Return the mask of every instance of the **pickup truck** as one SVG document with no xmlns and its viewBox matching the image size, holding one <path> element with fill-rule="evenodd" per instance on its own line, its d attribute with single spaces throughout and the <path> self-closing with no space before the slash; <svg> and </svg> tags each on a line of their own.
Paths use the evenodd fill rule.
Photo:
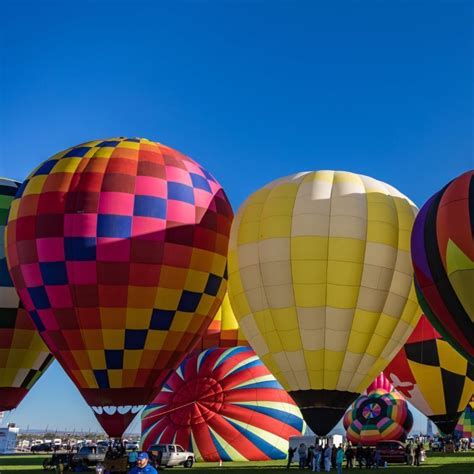
<svg viewBox="0 0 474 474">
<path fill-rule="evenodd" d="M 194 453 L 184 450 L 180 445 L 172 444 L 158 444 L 150 447 L 148 453 L 152 461 L 157 467 L 162 466 L 168 467 L 183 466 L 186 468 L 191 468 L 195 461 L 195 457 Z"/>
</svg>

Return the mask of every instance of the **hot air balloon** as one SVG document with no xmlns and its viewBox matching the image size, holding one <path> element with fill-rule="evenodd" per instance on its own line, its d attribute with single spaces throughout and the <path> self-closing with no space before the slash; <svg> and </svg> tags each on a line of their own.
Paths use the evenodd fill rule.
<svg viewBox="0 0 474 474">
<path fill-rule="evenodd" d="M 162 390 L 155 399 L 142 413 L 142 449 L 149 449 L 152 445 L 162 443 L 176 443 L 194 452 L 198 460 L 213 461 L 253 461 L 286 458 L 289 436 L 299 436 L 304 432 L 305 424 L 297 406 L 258 358 L 252 349 L 247 347 L 209 349 L 187 358 L 166 382 Z"/>
<path fill-rule="evenodd" d="M 381 372 L 369 386 L 366 391 L 368 395 L 369 394 L 373 391 L 380 389 L 390 392 L 394 391 L 393 385 L 392 385 L 383 372 Z"/>
<path fill-rule="evenodd" d="M 60 152 L 36 168 L 21 187 L 12 205 L 6 233 L 8 263 L 15 286 L 46 344 L 76 385 L 107 433 L 113 437 L 119 437 L 139 410 L 153 399 L 164 381 L 198 341 L 218 310 L 226 291 L 226 261 L 232 211 L 224 191 L 216 180 L 196 162 L 169 147 L 145 139 L 120 137 L 93 141 Z"/>
<path fill-rule="evenodd" d="M 474 403 L 472 403 L 466 407 L 466 408 L 459 419 L 454 431 L 453 434 L 456 438 L 467 438 L 470 440 L 474 435 L 474 406 L 473 408 Z"/>
<path fill-rule="evenodd" d="M 406 402 L 401 395 L 395 392 L 390 392 L 383 389 L 377 389 L 366 395 L 362 395 L 358 397 L 349 410 L 344 416 L 343 423 L 347 433 L 347 439 L 352 443 L 356 444 L 361 443 L 364 445 L 376 445 L 379 441 L 396 440 L 404 442 L 413 425 L 413 417 Z"/>
<path fill-rule="evenodd" d="M 441 431 L 446 434 L 452 433 L 461 414 L 468 403 L 474 388 L 474 366 L 465 359 L 436 331 L 423 314 L 415 330 L 403 347 L 384 371 L 385 375 L 399 392 L 420 411 L 434 422 Z"/>
<path fill-rule="evenodd" d="M 15 409 L 52 361 L 52 357 L 36 330 L 27 312 L 21 305 L 8 271 L 4 252 L 3 239 L 8 212 L 12 201 L 21 183 L 0 177 L 0 238 L 3 242 L 0 246 L 0 412 Z"/>
<path fill-rule="evenodd" d="M 453 347 L 472 363 L 474 363 L 474 268 L 474 171 L 470 170 L 455 179 L 428 200 L 419 213 L 413 228 L 412 239 L 412 256 L 415 275 L 415 284 L 420 304 L 425 314 L 433 325 Z"/>
<path fill-rule="evenodd" d="M 297 174 L 272 182 L 249 197 L 239 210 L 232 226 L 229 248 L 229 294 L 234 313 L 251 346 L 300 407 L 308 425 L 320 436 L 329 432 L 352 402 L 386 366 L 412 331 L 419 317 L 419 308 L 413 286 L 409 244 L 410 233 L 416 210 L 414 204 L 394 188 L 372 178 L 347 172 L 320 171 Z"/>
<path fill-rule="evenodd" d="M 226 294 L 223 300 L 222 304 L 212 322 L 202 337 L 200 341 L 194 350 L 194 352 L 198 353 L 206 349 L 216 347 L 225 347 L 248 346 L 248 343 L 243 335 L 241 330 L 233 313 L 229 300 L 228 294 Z"/>
</svg>

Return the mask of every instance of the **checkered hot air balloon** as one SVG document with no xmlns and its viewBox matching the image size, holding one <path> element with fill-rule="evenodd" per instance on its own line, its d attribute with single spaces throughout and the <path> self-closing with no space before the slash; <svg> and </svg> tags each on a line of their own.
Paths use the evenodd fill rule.
<svg viewBox="0 0 474 474">
<path fill-rule="evenodd" d="M 407 436 L 413 425 L 413 417 L 406 402 L 401 395 L 396 392 L 389 392 L 380 388 L 371 392 L 367 395 L 362 395 L 358 397 L 349 410 L 344 416 L 343 423 L 346 430 L 348 440 L 354 444 L 362 443 L 364 445 L 376 445 L 378 441 L 395 440 L 405 441 Z"/>
<path fill-rule="evenodd" d="M 289 436 L 300 436 L 306 428 L 298 407 L 269 372 L 251 348 L 245 347 L 209 349 L 186 359 L 167 381 L 162 390 L 151 404 L 142 412 L 142 448 L 149 449 L 153 444 L 166 443 L 176 443 L 194 452 L 198 459 L 209 461 L 234 461 L 284 459 L 287 454 Z"/>
<path fill-rule="evenodd" d="M 58 153 L 35 169 L 21 187 L 12 205 L 6 234 L 8 262 L 15 286 L 46 344 L 74 382 L 108 434 L 114 437 L 120 436 L 141 407 L 150 402 L 165 380 L 197 342 L 214 317 L 226 292 L 226 261 L 232 211 L 224 191 L 216 180 L 196 162 L 169 147 L 145 139 L 121 137 L 88 142 Z"/>
<path fill-rule="evenodd" d="M 446 434 L 451 434 L 459 418 L 469 401 L 474 389 L 474 366 L 464 358 L 436 331 L 423 314 L 415 330 L 399 352 L 384 371 L 384 373 L 397 391 L 420 411 L 434 422 L 441 431 Z"/>
<path fill-rule="evenodd" d="M 20 183 L 0 177 L 0 238 L 1 242 L 0 249 L 0 412 L 16 408 L 53 359 L 38 333 L 26 310 L 21 305 L 8 271 L 4 252 L 3 239 L 9 208 L 19 187 Z"/>
<path fill-rule="evenodd" d="M 474 189 L 474 171 L 471 170 L 456 178 L 429 199 L 420 211 L 414 224 L 412 236 L 412 255 L 418 299 L 425 314 L 433 325 L 465 358 L 474 364 Z"/>
<path fill-rule="evenodd" d="M 236 318 L 251 346 L 300 407 L 309 427 L 319 435 L 326 435 L 344 414 L 345 410 L 386 366 L 407 339 L 418 321 L 420 313 L 413 284 L 413 270 L 410 257 L 410 234 L 417 209 L 409 199 L 390 185 L 366 176 L 340 171 L 316 171 L 300 173 L 275 180 L 252 194 L 239 209 L 232 226 L 229 248 L 229 295 Z"/>
<path fill-rule="evenodd" d="M 468 405 L 462 414 L 454 430 L 453 435 L 458 438 L 467 438 L 471 439 L 474 435 L 474 398 L 473 396 L 471 404 Z"/>
</svg>

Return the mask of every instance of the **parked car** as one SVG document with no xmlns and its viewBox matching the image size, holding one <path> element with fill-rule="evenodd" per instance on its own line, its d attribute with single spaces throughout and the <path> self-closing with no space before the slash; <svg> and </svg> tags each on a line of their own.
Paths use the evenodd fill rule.
<svg viewBox="0 0 474 474">
<path fill-rule="evenodd" d="M 139 449 L 139 445 L 138 442 L 135 442 L 131 441 L 126 443 L 126 450 L 131 450 L 135 449 L 137 450 Z"/>
<path fill-rule="evenodd" d="M 193 452 L 185 451 L 180 445 L 172 444 L 159 444 L 151 446 L 148 452 L 152 461 L 157 467 L 162 466 L 168 467 L 183 466 L 186 468 L 191 468 L 195 461 L 195 456 Z"/>
<path fill-rule="evenodd" d="M 103 462 L 105 458 L 106 452 L 106 448 L 102 446 L 83 446 L 75 455 L 74 453 L 72 460 L 74 464 L 78 464 L 82 463 L 88 465 L 94 465 L 99 462 Z"/>
<path fill-rule="evenodd" d="M 442 451 L 443 449 L 443 445 L 442 441 L 438 438 L 436 438 L 430 442 L 430 450 L 433 451 Z"/>
<path fill-rule="evenodd" d="M 53 451 L 53 448 L 51 443 L 44 443 L 36 445 L 35 445 L 31 447 L 31 452 L 49 452 Z"/>
<path fill-rule="evenodd" d="M 404 444 L 399 441 L 395 440 L 389 440 L 387 441 L 381 441 L 377 443 L 376 448 L 380 451 L 382 463 L 406 463 L 406 453 Z"/>
</svg>

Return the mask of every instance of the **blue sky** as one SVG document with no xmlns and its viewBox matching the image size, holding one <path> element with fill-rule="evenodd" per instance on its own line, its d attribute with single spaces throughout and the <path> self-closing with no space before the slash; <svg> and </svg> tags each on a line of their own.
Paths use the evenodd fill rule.
<svg viewBox="0 0 474 474">
<path fill-rule="evenodd" d="M 263 1 L 191 1 L 187 2 L 125 1 L 27 2 L 19 1 L 2 4 L 0 100 L 0 176 L 23 179 L 35 165 L 61 149 L 89 140 L 120 135 L 141 136 L 156 140 L 183 151 L 209 169 L 225 188 L 236 210 L 248 194 L 274 178 L 300 171 L 319 169 L 341 169 L 363 173 L 390 183 L 421 205 L 430 195 L 455 176 L 473 166 L 473 7 L 471 1 L 305 1 L 293 2 Z M 95 419 L 60 368 L 55 363 L 11 418 L 24 427 L 96 428 Z"/>
</svg>

